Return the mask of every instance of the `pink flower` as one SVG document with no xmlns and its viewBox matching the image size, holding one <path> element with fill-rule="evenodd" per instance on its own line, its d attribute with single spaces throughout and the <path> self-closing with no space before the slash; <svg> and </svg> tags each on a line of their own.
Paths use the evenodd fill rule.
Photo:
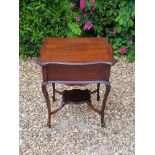
<svg viewBox="0 0 155 155">
<path fill-rule="evenodd" d="M 120 50 L 120 54 L 123 54 L 121 55 L 126 54 L 127 54 L 127 52 L 126 47 L 122 47 Z"/>
<path fill-rule="evenodd" d="M 91 2 L 91 6 L 94 7 L 95 1 L 96 0 L 92 0 Z"/>
<path fill-rule="evenodd" d="M 91 22 L 92 21 L 87 21 L 84 26 L 83 29 L 86 30 L 90 30 L 93 26 Z"/>
<path fill-rule="evenodd" d="M 81 12 L 83 9 L 84 11 L 85 5 L 86 0 L 81 0 L 80 3 L 80 8 Z"/>
<path fill-rule="evenodd" d="M 86 18 L 87 16 L 87 14 L 84 14 L 83 17 Z"/>
<path fill-rule="evenodd" d="M 87 26 L 85 24 L 83 28 L 85 31 L 87 28 Z"/>
<path fill-rule="evenodd" d="M 113 34 L 116 35 L 117 33 L 117 29 L 115 27 L 113 30 Z"/>
<path fill-rule="evenodd" d="M 92 11 L 95 11 L 95 8 L 93 6 Z"/>
<path fill-rule="evenodd" d="M 91 3 L 91 8 L 92 6 L 91 10 L 94 11 L 95 11 L 94 4 L 95 4 L 95 0 L 92 0 Z"/>
<path fill-rule="evenodd" d="M 76 22 L 80 22 L 80 17 L 76 17 L 75 20 Z"/>
</svg>

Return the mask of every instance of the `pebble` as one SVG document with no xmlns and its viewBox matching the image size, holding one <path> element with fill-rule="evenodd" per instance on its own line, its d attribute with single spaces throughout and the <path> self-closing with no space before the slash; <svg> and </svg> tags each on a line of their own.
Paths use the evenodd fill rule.
<svg viewBox="0 0 155 155">
<path fill-rule="evenodd" d="M 121 60 L 112 67 L 110 80 L 111 86 L 111 91 L 108 97 L 105 113 L 105 119 L 106 127 L 101 129 L 100 122 L 100 116 L 90 109 L 86 104 L 78 105 L 67 105 L 60 111 L 52 116 L 52 128 L 49 129 L 46 125 L 47 121 L 47 106 L 41 90 L 41 84 L 42 80 L 41 67 L 36 62 L 37 58 L 33 58 L 26 61 L 20 60 L 20 86 L 19 109 L 20 114 L 19 117 L 20 121 L 19 124 L 20 132 L 19 130 L 20 140 L 19 151 L 20 155 L 134 155 L 135 140 L 135 132 L 134 128 L 135 112 L 134 92 L 135 88 L 134 81 L 134 63 L 130 63 Z M 91 90 L 97 89 L 95 84 L 84 87 L 77 86 L 73 87 L 57 84 L 56 83 L 56 88 L 61 91 L 65 89 L 80 88 L 84 89 L 87 88 Z M 92 102 L 100 109 L 102 101 L 96 101 L 96 94 L 92 94 Z M 59 104 L 61 100 L 61 96 L 57 94 L 56 97 L 57 101 L 52 104 L 52 108 L 56 108 Z M 103 94 L 105 91 L 105 86 L 101 86 L 100 93 L 101 100 L 103 99 Z M 52 97 L 52 86 L 49 84 L 48 89 L 50 97 Z"/>
</svg>

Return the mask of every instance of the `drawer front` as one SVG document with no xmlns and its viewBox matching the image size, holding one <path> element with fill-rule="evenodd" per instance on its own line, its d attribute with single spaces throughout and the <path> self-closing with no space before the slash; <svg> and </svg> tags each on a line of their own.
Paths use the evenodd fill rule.
<svg viewBox="0 0 155 155">
<path fill-rule="evenodd" d="M 44 81 L 97 81 L 104 80 L 108 81 L 109 79 L 110 74 L 110 70 L 111 66 L 107 64 L 101 64 L 77 65 L 72 65 L 54 64 L 50 64 L 43 67 L 43 77 Z"/>
</svg>

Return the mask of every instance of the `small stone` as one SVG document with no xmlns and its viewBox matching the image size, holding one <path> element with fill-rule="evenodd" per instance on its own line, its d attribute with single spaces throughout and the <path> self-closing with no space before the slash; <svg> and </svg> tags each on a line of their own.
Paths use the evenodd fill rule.
<svg viewBox="0 0 155 155">
<path fill-rule="evenodd" d="M 19 143 L 19 149 L 20 155 L 95 155 L 134 155 L 135 144 L 134 139 L 135 134 L 134 127 L 134 113 L 135 109 L 134 100 L 134 63 L 129 63 L 125 61 L 120 61 L 112 67 L 110 80 L 111 86 L 111 91 L 108 97 L 105 112 L 105 121 L 106 127 L 101 129 L 100 116 L 92 111 L 86 104 L 78 105 L 67 105 L 60 111 L 52 116 L 51 123 L 51 128 L 47 128 L 47 118 L 48 116 L 46 103 L 41 89 L 42 75 L 40 66 L 36 64 L 37 59 L 33 58 L 26 61 L 20 59 L 19 64 L 20 79 L 19 114 L 19 134 L 20 138 Z M 96 102 L 96 94 L 92 95 L 93 104 L 100 108 L 101 108 L 101 103 L 103 99 L 103 95 L 105 92 L 105 86 L 100 86 L 100 94 L 101 100 Z M 74 87 L 65 86 L 67 85 L 56 84 L 56 88 L 60 91 L 67 89 L 78 88 L 85 89 L 85 87 L 76 86 Z M 53 109 L 60 105 L 61 99 L 61 95 L 56 94 L 56 101 L 51 103 Z M 96 84 L 85 86 L 89 89 L 92 90 L 96 89 Z M 52 97 L 52 86 L 48 84 L 49 95 Z"/>
</svg>

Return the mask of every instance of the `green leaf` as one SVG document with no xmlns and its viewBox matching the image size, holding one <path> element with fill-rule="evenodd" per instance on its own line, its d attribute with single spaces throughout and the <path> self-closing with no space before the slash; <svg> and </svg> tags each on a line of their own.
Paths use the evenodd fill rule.
<svg viewBox="0 0 155 155">
<path fill-rule="evenodd" d="M 41 6 L 37 6 L 35 9 L 36 11 L 41 8 Z"/>
<path fill-rule="evenodd" d="M 119 16 L 115 19 L 116 23 L 120 18 L 120 16 Z"/>
<path fill-rule="evenodd" d="M 120 19 L 119 22 L 120 25 L 124 24 L 123 23 L 123 19 Z"/>
<path fill-rule="evenodd" d="M 132 20 L 130 19 L 128 23 L 129 28 L 130 27 L 133 27 L 134 24 Z"/>
<path fill-rule="evenodd" d="M 33 11 L 35 9 L 33 7 L 29 6 L 28 5 L 27 9 Z"/>
<path fill-rule="evenodd" d="M 121 26 L 126 27 L 127 23 L 126 25 L 126 21 L 124 21 L 123 25 Z"/>
<path fill-rule="evenodd" d="M 25 30 L 32 31 L 32 29 L 30 28 L 25 28 Z"/>
<path fill-rule="evenodd" d="M 127 54 L 127 58 L 129 62 L 133 62 L 135 59 L 135 52 L 133 51 L 129 51 L 128 56 Z"/>
<path fill-rule="evenodd" d="M 75 34 L 77 35 L 81 35 L 82 32 L 79 25 L 76 23 L 68 23 L 68 26 L 71 31 Z"/>
<path fill-rule="evenodd" d="M 130 13 L 128 12 L 126 12 L 125 19 L 125 21 L 128 21 L 130 17 Z"/>
<path fill-rule="evenodd" d="M 135 15 L 135 11 L 136 10 L 132 11 L 131 16 L 134 17 Z"/>
<path fill-rule="evenodd" d="M 119 34 L 122 30 L 122 28 L 120 27 L 119 28 L 118 26 L 117 31 Z"/>
</svg>

